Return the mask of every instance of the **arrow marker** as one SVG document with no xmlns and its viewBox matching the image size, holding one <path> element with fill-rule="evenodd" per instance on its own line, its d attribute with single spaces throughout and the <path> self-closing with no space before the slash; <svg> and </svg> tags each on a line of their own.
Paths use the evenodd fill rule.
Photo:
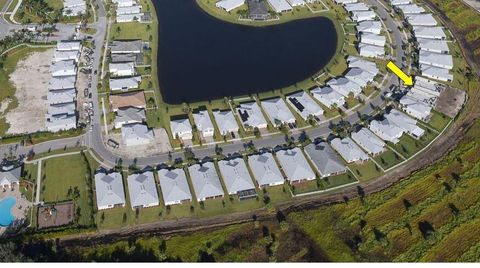
<svg viewBox="0 0 480 268">
<path fill-rule="evenodd" d="M 387 64 L 387 68 L 389 69 L 403 81 L 405 86 L 412 86 L 413 84 L 413 77 L 406 74 L 398 67 L 391 61 Z"/>
</svg>

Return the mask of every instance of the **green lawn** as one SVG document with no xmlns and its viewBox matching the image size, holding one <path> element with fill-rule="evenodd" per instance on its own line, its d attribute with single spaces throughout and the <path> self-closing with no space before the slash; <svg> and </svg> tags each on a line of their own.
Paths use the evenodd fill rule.
<svg viewBox="0 0 480 268">
<path fill-rule="evenodd" d="M 383 174 L 383 172 L 380 167 L 377 166 L 373 161 L 369 160 L 364 163 L 360 164 L 355 164 L 353 163 L 348 165 L 348 166 L 357 178 L 361 181 L 367 181 Z"/>
<path fill-rule="evenodd" d="M 320 184 L 324 187 L 323 188 L 327 189 L 340 186 L 343 185 L 357 181 L 355 177 L 348 171 L 347 172 L 339 175 L 323 178 L 320 180 Z"/>
<path fill-rule="evenodd" d="M 403 158 L 392 150 L 389 149 L 379 155 L 374 157 L 374 159 L 378 164 L 382 166 L 383 169 L 387 169 L 392 167 L 403 161 Z"/>
<path fill-rule="evenodd" d="M 89 181 L 92 175 L 88 173 L 87 164 L 81 153 L 73 155 L 59 157 L 42 161 L 42 183 L 41 200 L 45 202 L 56 202 L 68 200 L 75 200 L 76 209 L 80 208 L 80 216 L 77 222 L 81 225 L 90 225 L 91 221 L 92 207 L 93 198 L 90 193 Z M 78 198 L 75 198 L 73 193 L 75 188 L 77 188 L 79 192 Z"/>
<path fill-rule="evenodd" d="M 441 113 L 434 110 L 432 110 L 431 113 L 432 114 L 431 118 L 428 123 L 428 125 L 435 129 L 439 131 L 442 131 L 443 129 L 448 123 L 448 122 L 452 119 L 447 116 Z"/>
<path fill-rule="evenodd" d="M 290 186 L 292 190 L 292 192 L 296 195 L 311 192 L 318 191 L 323 189 L 322 186 L 317 179 L 314 180 L 306 181 L 298 183 L 296 183 Z"/>
</svg>

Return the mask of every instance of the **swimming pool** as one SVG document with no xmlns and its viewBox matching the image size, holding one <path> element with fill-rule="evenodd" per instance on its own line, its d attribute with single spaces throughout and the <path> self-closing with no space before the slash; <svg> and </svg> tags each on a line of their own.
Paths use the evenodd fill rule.
<svg viewBox="0 0 480 268">
<path fill-rule="evenodd" d="M 11 208 L 15 205 L 16 201 L 17 200 L 13 197 L 7 197 L 7 198 L 0 200 L 0 226 L 4 227 L 12 224 L 14 220 L 14 218 L 11 212 Z"/>
</svg>

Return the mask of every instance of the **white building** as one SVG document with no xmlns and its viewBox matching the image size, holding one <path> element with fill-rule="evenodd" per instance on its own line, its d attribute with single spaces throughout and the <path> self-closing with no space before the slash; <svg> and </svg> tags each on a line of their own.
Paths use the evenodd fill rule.
<svg viewBox="0 0 480 268">
<path fill-rule="evenodd" d="M 17 166 L 19 167 L 5 169 L 5 167 L 0 168 L 0 187 L 3 189 L 9 188 L 13 188 L 16 184 L 18 186 L 20 182 L 22 166 Z"/>
<path fill-rule="evenodd" d="M 359 2 L 360 3 L 355 3 L 345 4 L 344 7 L 347 11 L 347 12 L 358 11 L 368 11 L 369 9 L 369 8 L 365 3 Z"/>
<path fill-rule="evenodd" d="M 406 113 L 415 118 L 423 121 L 427 121 L 430 119 L 431 115 L 431 111 L 432 107 L 422 102 L 407 95 L 400 99 L 400 103 L 402 107 L 402 108 Z"/>
<path fill-rule="evenodd" d="M 198 201 L 204 201 L 208 199 L 212 199 L 224 196 L 224 192 L 219 178 L 214 165 L 212 162 L 208 162 L 201 164 L 196 164 L 188 167 L 188 169 L 191 179 L 192 184 Z"/>
<path fill-rule="evenodd" d="M 63 114 L 65 115 L 51 116 L 47 119 L 46 126 L 48 131 L 51 132 L 55 132 L 72 129 L 76 128 L 76 122 L 77 124 L 76 116 L 74 115 L 67 115 Z"/>
<path fill-rule="evenodd" d="M 302 152 L 300 148 L 296 147 L 294 149 L 282 150 L 276 153 L 277 158 L 288 180 L 292 183 L 297 183 L 302 181 L 315 180 L 316 176 L 315 175 Z"/>
<path fill-rule="evenodd" d="M 138 3 L 134 0 L 112 0 L 112 2 L 114 2 L 117 6 L 118 7 L 128 7 L 136 5 Z"/>
<path fill-rule="evenodd" d="M 412 14 L 406 15 L 406 18 L 409 24 L 410 24 L 413 26 L 437 26 L 438 23 L 437 22 L 433 16 L 432 14 L 428 13 L 426 14 Z"/>
<path fill-rule="evenodd" d="M 50 73 L 51 73 L 53 77 L 70 76 L 76 76 L 77 68 L 74 60 L 67 60 L 65 61 L 61 61 L 53 63 L 50 67 Z"/>
<path fill-rule="evenodd" d="M 270 153 L 265 153 L 260 155 L 252 155 L 248 156 L 248 162 L 254 176 L 259 186 L 260 187 L 281 185 L 284 184 L 284 179 L 278 167 L 272 154 Z"/>
<path fill-rule="evenodd" d="M 244 160 L 241 157 L 236 159 L 218 161 L 218 166 L 227 190 L 230 195 L 234 195 L 238 194 L 241 199 L 256 196 L 255 187 Z"/>
<path fill-rule="evenodd" d="M 357 26 L 356 27 L 358 32 L 363 33 L 370 33 L 379 35 L 381 33 L 382 29 L 382 25 L 380 21 L 376 21 L 369 20 L 365 21 L 359 22 Z"/>
<path fill-rule="evenodd" d="M 334 2 L 338 5 L 343 5 L 352 3 L 356 3 L 359 1 L 357 0 L 334 0 Z"/>
<path fill-rule="evenodd" d="M 436 53 L 443 53 L 445 54 L 449 52 L 449 48 L 447 42 L 448 41 L 443 40 L 429 39 L 421 38 L 417 38 L 417 40 L 420 50 Z"/>
<path fill-rule="evenodd" d="M 57 42 L 56 51 L 76 51 L 80 52 L 81 48 L 81 42 L 79 41 L 59 41 L 61 42 Z"/>
<path fill-rule="evenodd" d="M 407 4 L 403 5 L 398 5 L 395 7 L 401 10 L 403 14 L 407 15 L 408 14 L 419 14 L 425 12 L 425 10 L 424 8 L 419 6 L 415 4 Z"/>
<path fill-rule="evenodd" d="M 192 128 L 190 124 L 190 122 L 188 118 L 183 119 L 171 120 L 170 124 L 172 133 L 172 136 L 176 139 L 187 140 L 191 140 L 193 136 L 192 133 Z"/>
<path fill-rule="evenodd" d="M 237 133 L 239 131 L 239 127 L 235 119 L 233 113 L 229 110 L 225 110 L 227 111 L 213 111 L 213 114 L 218 127 L 220 132 L 222 135 L 226 135 L 233 132 L 233 133 Z"/>
<path fill-rule="evenodd" d="M 361 87 L 363 88 L 363 87 L 367 86 L 367 84 L 371 82 L 375 76 L 374 74 L 368 72 L 363 70 L 363 69 L 355 67 L 351 68 L 350 69 L 344 76 L 351 81 L 357 84 Z M 358 95 L 358 94 L 354 94 L 356 93 L 355 91 L 353 95 Z"/>
<path fill-rule="evenodd" d="M 400 5 L 410 4 L 411 2 L 411 0 L 391 0 L 391 5 L 395 6 Z"/>
<path fill-rule="evenodd" d="M 141 6 L 128 6 L 126 7 L 118 7 L 116 10 L 116 14 L 119 15 L 136 14 L 142 13 L 141 12 Z"/>
<path fill-rule="evenodd" d="M 130 77 L 125 77 L 121 78 L 109 79 L 109 86 L 111 91 L 128 91 L 129 89 L 133 89 L 138 88 L 141 81 L 141 76 L 134 76 Z"/>
<path fill-rule="evenodd" d="M 291 6 L 292 7 L 301 6 L 305 5 L 305 2 L 302 0 L 287 0 L 288 2 Z"/>
<path fill-rule="evenodd" d="M 75 74 L 71 76 L 66 76 L 52 77 L 49 82 L 48 89 L 50 91 L 60 90 L 73 89 L 75 88 L 76 78 Z"/>
<path fill-rule="evenodd" d="M 109 63 L 109 71 L 111 75 L 116 76 L 131 76 L 135 75 L 135 63 L 133 62 L 128 62 L 126 63 Z"/>
<path fill-rule="evenodd" d="M 385 54 L 385 49 L 386 48 L 377 46 L 361 43 L 359 45 L 359 55 L 363 57 L 376 58 L 382 58 Z"/>
<path fill-rule="evenodd" d="M 358 96 L 361 92 L 361 86 L 358 84 L 347 78 L 343 77 L 338 77 L 340 78 L 334 78 L 328 81 L 327 85 L 337 92 L 346 97 L 350 97 L 349 96 L 351 92 L 354 96 Z"/>
<path fill-rule="evenodd" d="M 446 39 L 446 35 L 442 28 L 440 27 L 433 27 L 417 26 L 413 26 L 413 32 L 417 39 L 418 38 L 438 39 L 440 40 L 445 39 Z"/>
<path fill-rule="evenodd" d="M 370 159 L 368 155 L 364 152 L 363 152 L 359 146 L 355 144 L 351 138 L 347 137 L 348 138 L 339 139 L 341 138 L 336 138 L 331 141 L 331 145 L 341 156 L 347 163 L 360 162 L 368 161 Z"/>
<path fill-rule="evenodd" d="M 223 9 L 228 12 L 229 12 L 245 4 L 245 0 L 220 0 L 215 4 L 217 8 L 219 8 Z"/>
<path fill-rule="evenodd" d="M 392 142 L 393 144 L 397 144 L 403 134 L 403 129 L 402 129 L 394 124 L 390 123 L 389 120 L 385 119 L 381 121 L 374 120 L 370 122 L 369 128 L 370 130 L 382 139 L 386 141 Z"/>
<path fill-rule="evenodd" d="M 416 125 L 417 121 L 414 119 L 399 111 L 395 109 L 392 109 L 389 114 L 384 115 L 385 118 L 390 122 L 391 122 L 396 125 L 415 138 L 419 138 L 423 135 L 425 131 L 421 128 Z"/>
<path fill-rule="evenodd" d="M 384 47 L 386 43 L 386 39 L 385 36 L 377 34 L 370 33 L 366 32 L 368 33 L 361 33 L 360 38 L 360 42 L 365 44 L 376 45 L 374 46 Z"/>
<path fill-rule="evenodd" d="M 272 8 L 276 13 L 281 13 L 285 12 L 293 10 L 292 9 L 292 8 L 286 0 L 267 0 Z"/>
<path fill-rule="evenodd" d="M 254 128 L 263 129 L 267 128 L 267 122 L 264 117 L 261 109 L 256 102 L 251 102 L 247 103 L 243 103 L 236 109 L 241 121 L 243 125 L 246 129 L 250 128 Z"/>
<path fill-rule="evenodd" d="M 131 146 L 144 145 L 148 144 L 154 140 L 154 132 L 145 125 L 136 123 L 137 124 L 133 124 L 123 125 L 121 129 L 122 134 L 122 138 L 126 146 Z"/>
<path fill-rule="evenodd" d="M 312 98 L 309 94 L 302 90 L 296 93 L 287 96 L 287 99 L 290 104 L 300 115 L 304 120 L 308 120 L 309 116 L 313 116 L 317 117 L 323 115 L 323 110 Z"/>
<path fill-rule="evenodd" d="M 278 127 L 283 124 L 288 124 L 295 123 L 296 121 L 295 117 L 287 106 L 285 102 L 282 98 L 275 98 L 261 101 L 261 103 L 269 119 L 274 125 Z"/>
<path fill-rule="evenodd" d="M 131 107 L 127 107 L 125 108 L 121 108 L 116 111 L 117 114 L 114 121 L 115 127 L 116 128 L 118 129 L 125 125 L 137 123 L 142 123 L 146 121 L 146 117 L 145 110 L 141 108 Z"/>
<path fill-rule="evenodd" d="M 347 60 L 348 66 L 350 68 L 355 68 L 353 67 L 359 68 L 370 73 L 375 76 L 379 73 L 379 69 L 377 67 L 375 62 L 369 61 L 364 59 L 360 57 L 352 56 L 348 56 L 346 60 Z"/>
<path fill-rule="evenodd" d="M 178 169 L 171 169 L 173 170 L 162 169 L 157 172 L 160 183 L 162 194 L 163 199 L 166 206 L 172 205 L 179 204 L 192 201 L 192 197 L 184 170 L 180 168 Z"/>
<path fill-rule="evenodd" d="M 316 144 L 312 143 L 308 145 L 304 148 L 307 156 L 311 161 L 319 173 L 322 178 L 338 175 L 346 172 L 346 167 L 344 163 L 331 147 L 328 143 L 322 142 Z"/>
<path fill-rule="evenodd" d="M 75 50 L 69 51 L 55 50 L 54 55 L 54 61 L 56 62 L 60 61 L 73 60 L 77 63 L 80 57 L 80 52 Z"/>
<path fill-rule="evenodd" d="M 207 110 L 203 110 L 195 113 L 193 113 L 194 122 L 197 129 L 201 133 L 203 137 L 213 137 L 214 135 L 214 127 L 208 112 Z"/>
<path fill-rule="evenodd" d="M 49 104 L 56 104 L 71 103 L 75 101 L 76 96 L 76 92 L 74 88 L 69 89 L 52 91 L 47 92 L 47 100 Z"/>
<path fill-rule="evenodd" d="M 311 91 L 312 94 L 314 98 L 327 107 L 331 109 L 335 107 L 340 107 L 344 105 L 345 103 L 345 97 L 341 94 L 334 90 L 330 87 L 328 86 L 324 86 L 326 87 L 318 87 L 312 90 Z"/>
<path fill-rule="evenodd" d="M 159 199 L 155 181 L 154 179 L 153 172 L 149 171 L 147 172 L 129 175 L 127 178 L 128 186 L 130 201 L 132 209 L 143 208 L 151 207 L 159 205 Z"/>
<path fill-rule="evenodd" d="M 419 63 L 433 66 L 451 70 L 452 68 L 453 70 L 453 59 L 451 55 L 445 54 L 433 53 L 424 51 L 420 51 L 419 56 Z"/>
<path fill-rule="evenodd" d="M 442 68 L 432 66 L 428 65 L 420 64 L 420 68 L 423 76 L 434 79 L 447 82 L 449 81 L 453 81 L 453 74 L 450 73 L 450 70 Z"/>
<path fill-rule="evenodd" d="M 352 11 L 352 17 L 351 15 L 352 20 L 356 22 L 360 22 L 370 20 L 375 20 L 376 16 L 376 13 L 370 10 L 366 11 Z"/>
<path fill-rule="evenodd" d="M 95 190 L 98 210 L 102 210 L 117 207 L 125 207 L 125 197 L 122 176 L 120 172 L 115 172 L 108 174 L 101 172 L 95 174 Z"/>
<path fill-rule="evenodd" d="M 351 138 L 361 147 L 367 152 L 373 156 L 378 155 L 386 150 L 386 145 L 384 141 L 383 141 L 372 132 L 366 128 L 363 128 L 358 131 L 351 134 Z"/>
</svg>

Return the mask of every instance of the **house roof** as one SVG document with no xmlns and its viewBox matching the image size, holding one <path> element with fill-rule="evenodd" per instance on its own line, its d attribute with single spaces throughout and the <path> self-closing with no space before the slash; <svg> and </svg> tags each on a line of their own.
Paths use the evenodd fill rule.
<svg viewBox="0 0 480 268">
<path fill-rule="evenodd" d="M 115 118 L 115 123 L 131 122 L 133 121 L 137 122 L 141 122 L 145 120 L 146 118 L 145 110 L 141 108 L 129 107 L 125 108 L 122 108 L 117 110 L 117 114 Z"/>
<path fill-rule="evenodd" d="M 370 20 L 376 17 L 376 13 L 370 10 L 369 10 L 367 11 L 352 11 L 352 19 L 359 22 L 361 21 Z"/>
<path fill-rule="evenodd" d="M 344 7 L 348 12 L 355 11 L 365 11 L 369 10 L 369 7 L 364 3 L 361 2 L 357 3 L 348 3 L 344 5 Z"/>
<path fill-rule="evenodd" d="M 422 7 L 415 4 L 407 4 L 403 5 L 396 5 L 396 7 L 400 9 L 405 14 L 417 14 L 425 12 L 425 9 Z"/>
<path fill-rule="evenodd" d="M 374 45 L 363 43 L 359 43 L 359 53 L 361 56 L 368 57 L 379 57 L 385 55 L 385 51 L 384 47 Z"/>
<path fill-rule="evenodd" d="M 109 46 L 111 51 L 111 53 L 128 53 L 140 51 L 141 53 L 143 46 L 143 44 L 142 40 L 113 40 Z"/>
<path fill-rule="evenodd" d="M 109 72 L 110 72 L 129 71 L 133 73 L 135 69 L 135 63 L 133 62 L 123 62 L 121 63 L 109 63 Z"/>
<path fill-rule="evenodd" d="M 424 132 L 424 130 L 416 125 L 417 121 L 416 120 L 401 112 L 395 109 L 392 109 L 389 113 L 385 115 L 385 118 L 396 125 L 401 128 L 405 131 L 409 133 L 413 134 L 417 136 L 422 136 Z"/>
<path fill-rule="evenodd" d="M 119 94 L 113 94 L 109 96 L 110 101 L 113 109 L 115 110 L 124 107 L 141 107 L 145 108 L 146 105 L 144 92 L 142 91 L 138 91 L 134 92 L 130 92 Z"/>
<path fill-rule="evenodd" d="M 69 76 L 53 77 L 50 79 L 48 89 L 51 90 L 71 89 L 75 88 L 76 76 L 72 75 L 74 76 Z"/>
<path fill-rule="evenodd" d="M 289 101 L 296 109 L 301 115 L 305 120 L 309 115 L 319 115 L 323 114 L 323 110 L 312 98 L 309 94 L 302 90 L 302 91 L 297 92 L 287 96 L 287 98 Z"/>
<path fill-rule="evenodd" d="M 131 205 L 133 207 L 144 206 L 148 206 L 154 204 L 158 204 L 159 200 L 155 182 L 153 175 L 153 172 L 149 171 L 143 173 L 130 175 L 127 177 L 128 187 Z"/>
<path fill-rule="evenodd" d="M 78 50 L 66 51 L 59 50 L 55 50 L 54 55 L 55 62 L 56 61 L 69 60 L 73 60 L 77 61 L 80 55 L 79 51 Z"/>
<path fill-rule="evenodd" d="M 170 124 L 171 126 L 172 133 L 183 133 L 187 132 L 191 133 L 192 132 L 192 128 L 190 124 L 190 122 L 188 118 L 183 119 L 171 120 Z"/>
<path fill-rule="evenodd" d="M 423 76 L 427 77 L 444 81 L 452 81 L 453 79 L 453 74 L 450 73 L 450 70 L 433 66 L 421 64 L 420 67 Z"/>
<path fill-rule="evenodd" d="M 56 50 L 69 51 L 75 50 L 78 51 L 80 50 L 81 45 L 80 41 L 59 41 L 61 42 L 57 42 Z"/>
<path fill-rule="evenodd" d="M 255 187 L 244 160 L 240 158 L 235 159 L 218 161 L 219 169 L 228 192 L 231 193 L 236 193 L 240 191 L 250 190 L 255 188 Z"/>
<path fill-rule="evenodd" d="M 61 115 L 65 114 L 69 115 L 73 115 L 75 114 L 76 106 L 74 102 L 68 102 L 70 103 L 65 103 L 49 105 L 47 111 L 48 115 Z"/>
<path fill-rule="evenodd" d="M 274 10 L 274 11 L 278 13 L 290 10 L 292 10 L 292 8 L 289 3 L 285 0 L 267 0 L 270 4 Z"/>
<path fill-rule="evenodd" d="M 97 206 L 100 207 L 110 206 L 118 204 L 125 204 L 125 198 L 122 177 L 121 173 L 117 172 L 108 174 L 104 173 L 99 173 L 95 174 L 95 189 L 97 201 Z"/>
<path fill-rule="evenodd" d="M 384 140 L 394 142 L 392 143 L 397 143 L 399 138 L 403 135 L 404 130 L 401 128 L 392 123 L 387 119 L 385 119 L 381 121 L 374 120 L 370 122 L 369 129 L 376 133 L 376 134 Z"/>
<path fill-rule="evenodd" d="M 380 46 L 384 46 L 386 42 L 386 40 L 385 36 L 377 34 L 366 32 L 362 32 L 360 36 L 360 42 L 362 43 L 376 45 Z"/>
<path fill-rule="evenodd" d="M 361 68 L 354 67 L 349 69 L 347 73 L 345 74 L 345 78 L 346 78 L 362 87 L 366 86 L 368 83 L 372 81 L 375 75 L 361 69 Z"/>
<path fill-rule="evenodd" d="M 286 176 L 289 181 L 295 181 L 314 178 L 315 176 L 314 172 L 313 172 L 308 163 L 301 150 L 301 149 L 297 148 L 291 149 L 278 151 L 276 155 L 284 171 Z"/>
<path fill-rule="evenodd" d="M 221 0 L 216 3 L 216 6 L 225 9 L 226 11 L 230 11 L 244 4 L 245 2 L 245 0 Z"/>
<path fill-rule="evenodd" d="M 372 74 L 375 76 L 379 73 L 379 69 L 377 67 L 375 62 L 369 61 L 359 57 L 353 56 L 348 56 L 347 59 L 348 67 L 352 68 L 355 67 L 359 68 Z"/>
<path fill-rule="evenodd" d="M 335 104 L 338 106 L 342 106 L 345 102 L 345 97 L 341 94 L 334 90 L 330 87 L 328 86 L 324 86 L 326 87 L 318 87 L 312 90 L 311 91 L 314 97 L 327 107 L 333 107 L 331 106 Z"/>
<path fill-rule="evenodd" d="M 141 81 L 141 76 L 132 76 L 134 77 L 117 78 L 113 79 L 109 79 L 109 82 L 110 90 L 126 90 L 134 88 L 138 88 Z"/>
<path fill-rule="evenodd" d="M 285 102 L 282 98 L 272 98 L 274 99 L 262 100 L 261 102 L 264 109 L 271 122 L 276 125 L 277 125 L 278 121 L 283 122 L 281 123 L 288 122 L 294 122 L 295 118 Z"/>
<path fill-rule="evenodd" d="M 9 185 L 13 183 L 19 183 L 21 177 L 21 173 L 22 167 L 20 166 L 17 167 L 13 169 L 7 170 L 0 169 L 0 186 L 3 185 Z"/>
<path fill-rule="evenodd" d="M 75 61 L 73 60 L 66 60 L 64 61 L 60 61 L 53 63 L 50 67 L 50 72 L 53 73 L 57 73 L 57 75 L 61 75 L 63 74 L 69 76 L 76 72 L 76 68 Z"/>
<path fill-rule="evenodd" d="M 400 103 L 407 112 L 411 110 L 411 115 L 416 118 L 421 120 L 429 116 L 431 112 L 432 107 L 423 102 L 420 101 L 408 95 L 406 95 L 400 99 Z"/>
<path fill-rule="evenodd" d="M 369 20 L 367 21 L 363 21 L 358 23 L 357 28 L 358 31 L 361 32 L 365 32 L 376 33 L 381 31 L 382 27 L 382 25 L 380 21 L 375 21 Z"/>
<path fill-rule="evenodd" d="M 351 138 L 347 137 L 342 139 L 338 138 L 333 139 L 331 142 L 332 147 L 345 159 L 348 163 L 358 161 L 369 160 L 369 159 L 368 155 L 364 152 L 363 152 L 361 148 L 352 141 Z"/>
<path fill-rule="evenodd" d="M 422 38 L 417 38 L 417 41 L 421 50 L 431 50 L 436 51 L 447 52 L 449 51 L 449 47 L 448 46 L 447 41 L 443 40 L 430 39 Z"/>
<path fill-rule="evenodd" d="M 47 99 L 49 104 L 69 103 L 73 102 L 76 96 L 76 92 L 74 88 L 70 88 L 68 89 L 63 90 L 49 91 L 47 94 Z"/>
<path fill-rule="evenodd" d="M 243 124 L 246 126 L 257 127 L 262 125 L 266 125 L 267 123 L 260 108 L 256 102 L 251 102 L 247 103 L 244 103 L 237 107 L 237 111 Z"/>
<path fill-rule="evenodd" d="M 371 154 L 377 154 L 383 151 L 384 151 L 385 146 L 385 142 L 378 137 L 372 132 L 366 128 L 361 128 L 360 130 L 351 134 L 352 139 L 358 144 L 366 151 Z"/>
<path fill-rule="evenodd" d="M 360 93 L 361 89 L 360 85 L 347 78 L 343 77 L 338 77 L 340 78 L 334 78 L 328 81 L 327 85 L 339 93 L 346 97 L 350 94 L 348 93 L 353 92 L 355 96 L 356 94 Z"/>
<path fill-rule="evenodd" d="M 131 124 L 123 125 L 121 129 L 122 135 L 123 140 L 127 143 L 129 143 L 129 141 L 144 140 L 152 140 L 154 139 L 154 135 L 152 130 L 147 127 L 146 125 L 138 123 L 135 123 Z"/>
<path fill-rule="evenodd" d="M 128 14 L 137 14 L 141 12 L 141 6 L 126 6 L 122 7 L 117 7 L 116 12 L 117 15 Z"/>
<path fill-rule="evenodd" d="M 208 130 L 212 130 L 214 127 L 208 112 L 207 110 L 203 110 L 192 114 L 194 119 L 195 123 L 196 126 L 199 131 Z"/>
<path fill-rule="evenodd" d="M 414 34 L 417 38 L 422 38 L 441 39 L 445 39 L 446 35 L 442 28 L 443 27 L 431 27 L 417 26 L 413 26 L 413 30 Z"/>
<path fill-rule="evenodd" d="M 305 147 L 305 152 L 309 157 L 318 170 L 322 177 L 337 173 L 344 172 L 346 168 L 343 162 L 328 144 L 324 142 L 321 142 L 317 144 L 310 144 Z"/>
<path fill-rule="evenodd" d="M 182 169 L 174 169 L 172 170 L 162 169 L 158 171 L 158 175 L 160 183 L 163 198 L 165 203 L 169 203 L 178 202 L 185 200 L 191 200 L 192 198 L 184 170 Z"/>
<path fill-rule="evenodd" d="M 226 110 L 224 111 L 213 111 L 213 114 L 218 127 L 221 133 L 234 130 L 237 131 L 239 127 L 238 126 L 233 114 L 230 110 Z"/>
<path fill-rule="evenodd" d="M 207 162 L 202 165 L 198 164 L 193 165 L 188 168 L 195 193 L 197 198 L 202 200 L 211 197 L 219 196 L 223 196 L 224 192 L 219 179 L 218 175 L 212 162 Z"/>
<path fill-rule="evenodd" d="M 137 55 L 139 54 L 127 53 L 125 54 L 111 54 L 111 62 L 115 63 L 122 62 L 137 62 Z"/>
<path fill-rule="evenodd" d="M 391 0 L 391 4 L 395 6 L 398 5 L 407 4 L 411 3 L 411 0 Z"/>
<path fill-rule="evenodd" d="M 260 155 L 250 155 L 248 158 L 248 162 L 254 176 L 260 186 L 265 185 L 275 184 L 284 182 L 284 179 L 271 153 L 265 153 Z"/>
<path fill-rule="evenodd" d="M 428 13 L 426 14 L 410 14 L 406 15 L 406 18 L 409 24 L 410 24 L 413 26 L 435 26 L 438 24 L 432 14 Z"/>
<path fill-rule="evenodd" d="M 424 51 L 420 51 L 419 56 L 419 63 L 424 64 L 435 66 L 443 68 L 452 69 L 453 67 L 453 60 L 452 56 L 447 54 L 433 53 Z"/>
<path fill-rule="evenodd" d="M 266 1 L 258 0 L 249 0 L 248 3 L 249 12 L 250 16 L 267 16 L 269 15 L 267 6 L 266 5 Z"/>
</svg>

